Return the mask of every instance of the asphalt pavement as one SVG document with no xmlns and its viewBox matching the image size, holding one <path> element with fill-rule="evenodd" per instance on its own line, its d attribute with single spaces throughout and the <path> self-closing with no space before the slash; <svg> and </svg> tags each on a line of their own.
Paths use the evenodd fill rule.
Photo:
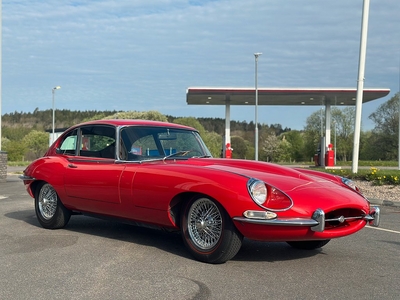
<svg viewBox="0 0 400 300">
<path fill-rule="evenodd" d="M 190 299 L 197 300 L 256 299 L 374 299 L 397 299 L 400 294 L 400 227 L 399 208 L 381 207 L 381 226 L 377 228 L 368 226 L 356 234 L 333 240 L 323 248 L 309 251 L 294 249 L 285 243 L 273 243 L 253 241 L 244 239 L 242 248 L 232 260 L 220 265 L 211 265 L 195 261 L 186 249 L 179 234 L 145 228 L 83 216 L 73 215 L 67 227 L 57 230 L 47 230 L 41 227 L 35 215 L 34 201 L 27 193 L 18 175 L 20 171 L 13 169 L 5 183 L 0 183 L 0 300 L 104 299 L 117 300 L 121 299 L 162 300 Z"/>
</svg>

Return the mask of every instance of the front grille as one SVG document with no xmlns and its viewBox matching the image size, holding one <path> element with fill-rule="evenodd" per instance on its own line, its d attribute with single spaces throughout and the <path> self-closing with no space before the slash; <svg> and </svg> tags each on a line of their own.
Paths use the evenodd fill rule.
<svg viewBox="0 0 400 300">
<path fill-rule="evenodd" d="M 366 214 L 361 211 L 356 209 L 340 209 L 325 214 L 325 230 L 333 229 L 335 228 L 351 226 L 352 222 L 357 222 L 361 219 L 363 219 L 365 215 Z"/>
</svg>

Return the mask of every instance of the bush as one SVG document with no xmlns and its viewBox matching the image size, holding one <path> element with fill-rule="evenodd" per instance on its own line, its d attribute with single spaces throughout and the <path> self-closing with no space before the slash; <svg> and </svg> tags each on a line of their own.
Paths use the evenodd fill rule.
<svg viewBox="0 0 400 300">
<path fill-rule="evenodd" d="M 371 182 L 376 185 L 400 185 L 400 173 L 398 170 L 380 169 L 374 167 L 369 168 L 371 169 L 361 169 L 356 173 L 352 173 L 351 169 L 339 169 L 341 170 L 333 169 L 325 169 L 327 170 L 321 168 L 320 171 L 324 171 L 333 174 L 341 176 L 352 179 L 365 180 Z"/>
</svg>

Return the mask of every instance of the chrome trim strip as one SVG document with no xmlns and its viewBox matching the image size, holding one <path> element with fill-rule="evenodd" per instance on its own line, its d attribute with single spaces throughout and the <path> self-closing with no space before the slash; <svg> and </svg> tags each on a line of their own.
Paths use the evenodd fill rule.
<svg viewBox="0 0 400 300">
<path fill-rule="evenodd" d="M 342 216 L 337 218 L 327 219 L 324 221 L 328 222 L 337 221 L 341 223 L 342 223 L 347 220 L 366 219 L 364 218 L 367 216 L 363 216 L 347 217 Z"/>
<path fill-rule="evenodd" d="M 375 220 L 373 219 L 375 218 L 370 215 L 366 215 L 362 218 L 365 220 L 369 222 Z"/>
<path fill-rule="evenodd" d="M 19 179 L 26 181 L 24 180 L 29 181 L 33 181 L 37 179 L 35 178 L 30 176 L 22 175 L 18 177 L 21 178 Z"/>
<path fill-rule="evenodd" d="M 254 224 L 263 225 L 269 225 L 290 226 L 305 226 L 309 227 L 316 226 L 319 224 L 316 220 L 303 218 L 283 219 L 278 219 L 280 218 L 267 220 L 263 219 L 250 219 L 243 217 L 234 217 L 233 220 L 235 221 Z"/>
</svg>

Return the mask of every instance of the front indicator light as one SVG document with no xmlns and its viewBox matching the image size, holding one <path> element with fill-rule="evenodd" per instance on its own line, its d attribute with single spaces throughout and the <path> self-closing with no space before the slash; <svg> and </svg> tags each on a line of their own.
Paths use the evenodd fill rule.
<svg viewBox="0 0 400 300">
<path fill-rule="evenodd" d="M 244 217 L 251 219 L 267 219 L 265 220 L 271 219 L 275 219 L 277 216 L 277 214 L 272 212 L 266 211 L 258 211 L 248 210 L 243 213 Z"/>
</svg>

